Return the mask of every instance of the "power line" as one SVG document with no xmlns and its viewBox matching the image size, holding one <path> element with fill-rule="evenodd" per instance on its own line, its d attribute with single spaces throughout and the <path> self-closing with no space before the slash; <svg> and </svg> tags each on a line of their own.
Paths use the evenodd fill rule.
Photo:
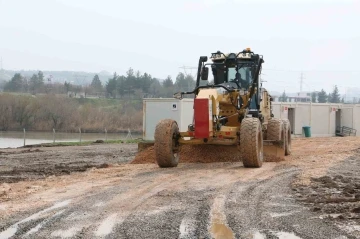
<svg viewBox="0 0 360 239">
<path fill-rule="evenodd" d="M 303 85 L 304 81 L 303 83 L 304 77 L 303 72 L 301 72 L 300 79 L 300 92 L 303 92 Z"/>
<path fill-rule="evenodd" d="M 343 72 L 352 73 L 360 73 L 360 71 L 343 70 L 289 70 L 283 69 L 267 68 L 263 68 L 263 70 L 273 71 L 290 72 L 315 72 L 319 73 L 323 72 L 324 73 L 330 72 L 334 72 L 345 73 Z"/>
</svg>

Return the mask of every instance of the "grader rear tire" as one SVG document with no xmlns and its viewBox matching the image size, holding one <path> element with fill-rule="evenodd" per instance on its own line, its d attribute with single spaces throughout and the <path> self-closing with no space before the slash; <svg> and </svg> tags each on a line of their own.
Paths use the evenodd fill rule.
<svg viewBox="0 0 360 239">
<path fill-rule="evenodd" d="M 160 121 L 157 125 L 155 130 L 155 134 L 154 136 L 155 140 L 154 147 L 156 159 L 158 166 L 162 168 L 171 167 L 175 167 L 178 165 L 179 159 L 178 151 L 178 147 L 175 136 L 179 133 L 179 129 L 177 124 L 175 120 L 170 119 L 166 119 Z"/>
<path fill-rule="evenodd" d="M 240 138 L 240 151 L 243 162 L 244 167 L 259 168 L 262 166 L 263 160 L 263 137 L 261 123 L 258 118 L 246 118 L 241 121 Z"/>
<path fill-rule="evenodd" d="M 273 118 L 272 118 L 268 121 L 267 130 L 267 140 L 273 140 L 278 141 L 282 140 L 283 123 L 281 119 Z"/>
<path fill-rule="evenodd" d="M 282 121 L 284 126 L 285 142 L 285 154 L 286 156 L 291 154 L 291 128 L 290 121 L 287 119 L 283 119 Z"/>
</svg>

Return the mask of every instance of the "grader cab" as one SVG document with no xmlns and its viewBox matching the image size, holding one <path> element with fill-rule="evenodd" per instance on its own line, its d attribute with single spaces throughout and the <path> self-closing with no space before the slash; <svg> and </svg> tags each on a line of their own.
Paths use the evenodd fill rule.
<svg viewBox="0 0 360 239">
<path fill-rule="evenodd" d="M 190 92 L 181 92 L 174 94 L 175 98 L 182 99 L 183 95 L 194 94 L 194 112 L 193 123 L 189 125 L 187 131 L 180 132 L 177 122 L 171 119 L 160 120 L 155 129 L 155 139 L 154 146 L 157 164 L 161 167 L 176 167 L 179 162 L 179 153 L 182 145 L 189 144 L 224 145 L 238 147 L 239 157 L 243 163 L 244 167 L 261 167 L 264 161 L 264 157 L 273 157 L 281 159 L 291 153 L 291 140 L 290 121 L 286 120 L 276 119 L 272 113 L 272 99 L 267 90 L 263 88 L 260 80 L 261 68 L 264 61 L 262 56 L 253 52 L 248 48 L 238 53 L 231 53 L 225 54 L 219 51 L 212 53 L 209 62 L 207 56 L 199 57 L 198 69 L 195 89 Z M 209 82 L 209 68 L 213 76 L 213 82 Z"/>
</svg>

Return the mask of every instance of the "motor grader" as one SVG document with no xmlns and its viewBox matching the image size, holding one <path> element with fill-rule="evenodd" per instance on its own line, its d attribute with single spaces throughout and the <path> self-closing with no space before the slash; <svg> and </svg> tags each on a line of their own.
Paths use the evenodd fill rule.
<svg viewBox="0 0 360 239">
<path fill-rule="evenodd" d="M 190 92 L 177 92 L 174 97 L 181 100 L 184 95 L 194 94 L 193 121 L 185 132 L 180 132 L 177 122 L 172 119 L 163 119 L 156 125 L 154 139 L 155 137 L 154 147 L 157 164 L 161 167 L 174 167 L 178 165 L 181 146 L 186 144 L 223 145 L 238 147 L 239 157 L 243 163 L 244 167 L 258 168 L 262 166 L 265 157 L 273 157 L 280 158 L 291 153 L 291 136 L 290 123 L 288 119 L 275 119 L 272 110 L 272 98 L 267 90 L 263 88 L 260 79 L 261 69 L 264 62 L 263 56 L 253 53 L 249 47 L 240 52 L 225 54 L 219 51 L 212 53 L 208 63 L 208 56 L 201 56 L 199 59 L 195 89 Z M 209 67 L 213 75 L 213 82 L 208 81 Z"/>
</svg>

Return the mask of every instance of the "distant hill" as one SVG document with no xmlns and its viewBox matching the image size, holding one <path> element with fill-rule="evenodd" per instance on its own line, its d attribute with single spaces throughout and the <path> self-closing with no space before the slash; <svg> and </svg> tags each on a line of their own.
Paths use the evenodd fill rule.
<svg viewBox="0 0 360 239">
<path fill-rule="evenodd" d="M 69 82 L 73 84 L 80 85 L 85 85 L 90 84 L 95 74 L 98 74 L 101 81 L 104 85 L 108 80 L 108 79 L 112 77 L 112 74 L 106 71 L 102 71 L 98 73 L 86 72 L 64 71 L 41 71 L 44 73 L 45 79 L 51 78 L 52 82 L 62 83 Z M 9 70 L 2 70 L 0 73 L 0 81 L 7 81 L 11 79 L 15 73 L 19 73 L 23 76 L 29 78 L 34 74 L 38 73 L 38 70 L 21 70 L 17 71 Z"/>
</svg>

